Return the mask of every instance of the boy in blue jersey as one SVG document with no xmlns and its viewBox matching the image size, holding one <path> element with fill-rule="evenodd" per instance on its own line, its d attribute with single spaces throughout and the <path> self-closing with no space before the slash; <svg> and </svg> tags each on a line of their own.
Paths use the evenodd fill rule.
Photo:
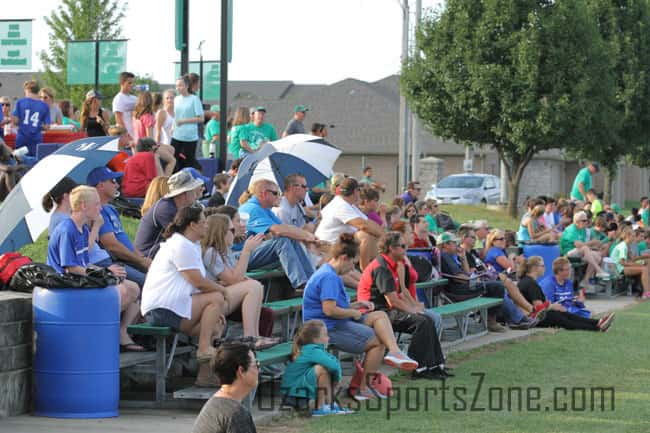
<svg viewBox="0 0 650 433">
<path fill-rule="evenodd" d="M 70 192 L 69 199 L 72 210 L 70 216 L 57 225 L 50 237 L 48 244 L 47 263 L 61 273 L 71 273 L 85 275 L 90 263 L 89 249 L 93 247 L 98 237 L 99 228 L 103 225 L 100 199 L 96 189 L 88 186 L 78 186 Z M 129 280 L 125 280 L 116 286 L 120 293 L 120 309 L 121 313 L 120 330 L 120 350 L 125 351 L 145 351 L 142 346 L 135 344 L 127 332 L 127 327 L 135 321 L 139 314 L 139 304 L 138 299 L 140 292 L 138 285 Z M 113 264 L 108 267 L 115 275 L 122 278 L 126 277 L 126 270 L 121 266 Z"/>
<path fill-rule="evenodd" d="M 49 128 L 50 120 L 50 111 L 49 106 L 38 98 L 39 87 L 37 81 L 26 81 L 23 86 L 25 97 L 19 99 L 16 103 L 12 113 L 13 121 L 18 127 L 15 144 L 16 149 L 27 146 L 28 150 L 28 156 L 35 157 L 37 144 L 42 142 L 42 130 Z"/>
</svg>

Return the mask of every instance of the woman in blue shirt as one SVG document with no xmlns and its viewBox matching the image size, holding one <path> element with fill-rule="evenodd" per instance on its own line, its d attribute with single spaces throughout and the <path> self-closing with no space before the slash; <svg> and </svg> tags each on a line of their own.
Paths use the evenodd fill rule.
<svg viewBox="0 0 650 433">
<path fill-rule="evenodd" d="M 372 378 L 377 371 L 382 360 L 387 364 L 408 371 L 414 370 L 419 365 L 401 351 L 397 345 L 391 324 L 385 311 L 374 311 L 374 303 L 362 301 L 351 303 L 341 277 L 353 269 L 358 260 L 359 246 L 352 234 L 341 234 L 330 250 L 330 260 L 316 271 L 306 284 L 303 297 L 303 321 L 318 319 L 326 324 L 331 344 L 348 353 L 365 353 L 363 378 L 354 397 L 358 402 L 376 397 L 388 398 L 370 387 L 367 378 Z M 389 352 L 384 356 L 386 347 Z"/>
<path fill-rule="evenodd" d="M 509 269 L 515 272 L 515 263 L 507 257 L 506 249 L 505 232 L 497 229 L 492 231 L 487 235 L 486 246 L 486 256 L 484 261 L 495 269 L 499 273 L 503 272 Z"/>
</svg>

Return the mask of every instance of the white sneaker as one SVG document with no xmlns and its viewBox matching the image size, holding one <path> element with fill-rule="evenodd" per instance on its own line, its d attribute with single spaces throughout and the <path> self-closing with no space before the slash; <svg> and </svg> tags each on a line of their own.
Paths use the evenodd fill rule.
<svg viewBox="0 0 650 433">
<path fill-rule="evenodd" d="M 386 364 L 404 371 L 412 371 L 418 368 L 418 363 L 414 360 L 410 358 L 402 352 L 389 352 L 384 358 L 383 360 Z"/>
</svg>

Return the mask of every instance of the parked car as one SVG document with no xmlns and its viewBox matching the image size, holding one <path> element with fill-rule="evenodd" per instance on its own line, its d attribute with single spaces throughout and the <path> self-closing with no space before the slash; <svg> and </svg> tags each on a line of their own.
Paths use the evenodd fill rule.
<svg viewBox="0 0 650 433">
<path fill-rule="evenodd" d="M 500 181 L 498 177 L 493 175 L 473 173 L 464 173 L 462 174 L 455 174 L 444 178 L 436 184 L 433 184 L 431 190 L 427 192 L 426 198 L 431 198 L 446 204 L 480 204 L 497 203 L 500 199 Z"/>
</svg>

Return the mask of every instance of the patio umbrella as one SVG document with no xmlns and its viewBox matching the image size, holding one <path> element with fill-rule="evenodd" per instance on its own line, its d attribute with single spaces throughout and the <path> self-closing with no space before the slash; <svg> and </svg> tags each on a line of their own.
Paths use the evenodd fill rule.
<svg viewBox="0 0 650 433">
<path fill-rule="evenodd" d="M 283 190 L 284 178 L 289 175 L 298 173 L 304 176 L 309 187 L 314 186 L 330 177 L 332 173 L 332 166 L 342 151 L 328 144 L 318 137 L 301 134 L 289 136 L 283 139 L 268 143 L 261 149 L 254 153 L 249 155 L 242 161 L 236 179 L 232 182 L 225 204 L 236 206 L 241 195 L 251 184 L 260 179 L 268 179 L 278 184 Z"/>
<path fill-rule="evenodd" d="M 16 251 L 24 245 L 34 242 L 49 225 L 49 214 L 43 210 L 41 203 L 43 196 L 49 192 L 63 177 L 68 176 L 80 184 L 84 184 L 88 173 L 94 168 L 106 165 L 118 152 L 119 137 L 89 137 L 71 142 L 54 153 L 47 156 L 30 169 L 10 193 L 0 207 L 0 254 L 10 251 Z"/>
</svg>

